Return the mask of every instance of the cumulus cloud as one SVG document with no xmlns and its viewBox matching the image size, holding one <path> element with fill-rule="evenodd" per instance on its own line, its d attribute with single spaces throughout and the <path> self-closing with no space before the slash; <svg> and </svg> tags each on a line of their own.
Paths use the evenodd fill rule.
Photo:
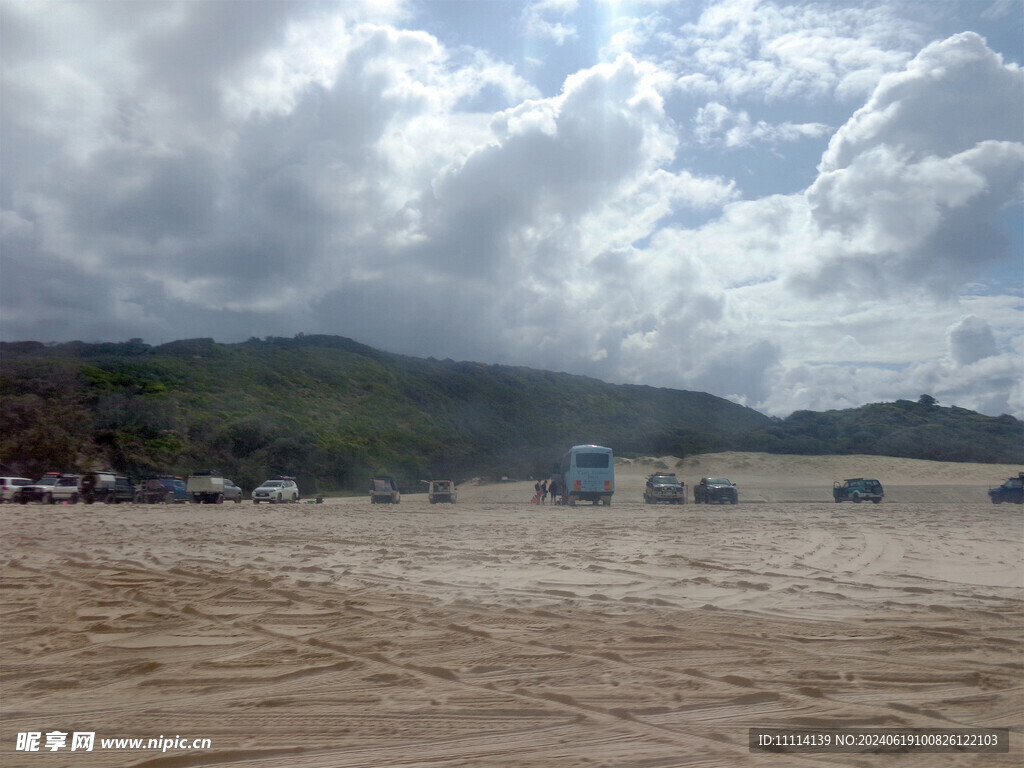
<svg viewBox="0 0 1024 768">
<path fill-rule="evenodd" d="M 761 0 L 730 0 L 710 4 L 695 22 L 685 24 L 675 46 L 674 66 L 678 72 L 678 84 L 683 90 L 727 95 L 730 99 L 753 95 L 768 100 L 836 95 L 842 98 L 854 98 L 868 92 L 882 75 L 902 65 L 910 57 L 908 52 L 920 46 L 920 31 L 915 23 L 893 17 L 891 9 L 884 4 L 842 7 L 832 3 L 783 4 Z"/>
<path fill-rule="evenodd" d="M 824 174 L 848 167 L 859 157 L 876 147 L 900 148 L 912 162 L 930 156 L 947 157 L 958 154 L 983 142 L 1019 142 L 1024 134 L 1024 73 L 1018 65 L 1004 62 L 1001 56 L 990 50 L 978 33 L 965 32 L 927 46 L 902 69 L 883 76 L 869 99 L 833 137 L 819 167 Z"/>
<path fill-rule="evenodd" d="M 698 110 L 694 120 L 694 133 L 698 141 L 703 144 L 723 144 L 728 148 L 745 147 L 763 143 L 772 144 L 808 138 L 815 138 L 825 135 L 830 129 L 822 123 L 808 123 L 798 124 L 787 122 L 773 125 L 763 120 L 754 123 L 746 110 L 731 110 L 718 102 L 710 102 Z"/>
<path fill-rule="evenodd" d="M 903 71 L 883 78 L 872 96 L 834 136 L 820 166 L 821 173 L 806 195 L 824 236 L 835 235 L 837 242 L 815 272 L 799 279 L 810 292 L 846 287 L 859 292 L 875 285 L 879 291 L 913 282 L 943 294 L 955 291 L 986 262 L 1011 259 L 1013 245 L 1005 235 L 1000 212 L 1019 201 L 1024 160 L 1024 73 L 1015 65 L 1004 64 L 975 33 L 964 33 L 927 47 Z"/>
<path fill-rule="evenodd" d="M 693 14 L 672 4 L 638 3 L 641 15 L 607 24 L 608 45 L 571 69 L 557 94 L 544 97 L 517 62 L 465 44 L 453 49 L 436 32 L 404 26 L 410 17 L 402 3 L 129 4 L 4 3 L 1 149 L 6 161 L 1 203 L 3 338 L 168 340 L 203 335 L 229 341 L 270 334 L 339 333 L 392 351 L 566 370 L 614 381 L 707 390 L 780 415 L 801 407 L 837 407 L 930 391 L 943 402 L 1024 413 L 1016 355 L 1024 321 L 1012 295 L 979 295 L 964 288 L 1014 253 L 1003 219 L 1018 199 L 1023 156 L 1020 126 L 1021 71 L 970 33 L 921 47 L 919 24 L 898 18 L 892 5 L 843 6 L 724 0 Z M 587 17 L 575 2 L 523 3 L 519 20 L 566 58 Z M 760 161 L 784 144 L 812 181 L 802 193 L 743 192 Z M 826 135 L 825 122 L 840 124 L 824 154 L 797 153 Z M 858 98 L 837 120 L 836 105 Z M 827 102 L 828 120 L 812 107 Z"/>
</svg>

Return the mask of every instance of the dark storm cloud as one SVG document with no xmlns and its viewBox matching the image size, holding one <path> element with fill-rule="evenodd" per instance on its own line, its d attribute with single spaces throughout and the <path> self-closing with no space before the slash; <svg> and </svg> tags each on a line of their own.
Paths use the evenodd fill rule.
<svg viewBox="0 0 1024 768">
<path fill-rule="evenodd" d="M 87 165 L 73 174 L 67 173 L 63 180 L 67 190 L 69 225 L 86 237 L 103 237 L 109 233 L 118 233 L 118 237 L 137 238 L 147 244 L 154 244 L 165 238 L 198 238 L 209 234 L 215 221 L 215 213 L 220 181 L 216 168 L 219 159 L 199 147 L 188 147 L 170 156 L 142 157 L 126 148 L 120 147 L 95 154 Z"/>
<path fill-rule="evenodd" d="M 969 316 L 962 319 L 957 325 L 950 329 L 949 334 L 950 355 L 956 364 L 962 366 L 974 363 L 997 354 L 998 350 L 994 335 L 989 324 L 980 318 L 973 316 Z"/>
</svg>

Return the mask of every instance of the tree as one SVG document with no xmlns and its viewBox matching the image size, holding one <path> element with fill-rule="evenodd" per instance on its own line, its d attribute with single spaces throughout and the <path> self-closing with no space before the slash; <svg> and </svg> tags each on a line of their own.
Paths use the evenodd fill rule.
<svg viewBox="0 0 1024 768">
<path fill-rule="evenodd" d="M 938 402 L 936 398 L 928 394 L 923 394 L 919 397 L 918 404 L 927 407 L 932 407 L 936 406 Z"/>
</svg>

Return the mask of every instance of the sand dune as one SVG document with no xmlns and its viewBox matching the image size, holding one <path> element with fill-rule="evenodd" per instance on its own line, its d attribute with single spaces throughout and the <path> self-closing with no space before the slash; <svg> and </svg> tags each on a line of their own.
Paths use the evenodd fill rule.
<svg viewBox="0 0 1024 768">
<path fill-rule="evenodd" d="M 1010 726 L 1015 740 L 1010 755 L 900 756 L 900 766 L 1019 765 L 1022 711 L 1021 618 L 1024 589 L 1024 518 L 1018 505 L 991 506 L 983 491 L 1018 469 L 860 457 L 786 457 L 723 453 L 680 464 L 668 457 L 621 464 L 612 508 L 531 506 L 532 483 L 461 486 L 459 504 L 430 506 L 423 495 L 406 495 L 397 507 L 371 506 L 365 498 L 335 499 L 321 505 L 126 506 L 3 506 L 2 742 L 5 766 L 476 766 L 875 765 L 897 758 L 835 754 L 800 757 L 748 753 L 747 729 L 752 726 Z M 703 474 L 726 474 L 741 487 L 739 506 L 650 507 L 640 501 L 643 477 L 661 463 L 692 483 Z M 98 737 L 210 738 L 209 750 L 14 751 L 17 732 L 95 731 Z M 833 477 L 879 476 L 889 493 L 882 505 L 833 504 L 829 494 Z"/>
</svg>

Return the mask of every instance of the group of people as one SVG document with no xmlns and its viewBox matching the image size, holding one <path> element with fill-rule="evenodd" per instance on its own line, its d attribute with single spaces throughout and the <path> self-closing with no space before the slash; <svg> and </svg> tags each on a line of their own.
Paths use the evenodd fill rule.
<svg viewBox="0 0 1024 768">
<path fill-rule="evenodd" d="M 558 504 L 558 482 L 556 477 L 549 480 L 543 480 L 535 482 L 535 495 L 530 503 L 539 504 L 545 504 L 549 494 L 553 504 Z"/>
</svg>

